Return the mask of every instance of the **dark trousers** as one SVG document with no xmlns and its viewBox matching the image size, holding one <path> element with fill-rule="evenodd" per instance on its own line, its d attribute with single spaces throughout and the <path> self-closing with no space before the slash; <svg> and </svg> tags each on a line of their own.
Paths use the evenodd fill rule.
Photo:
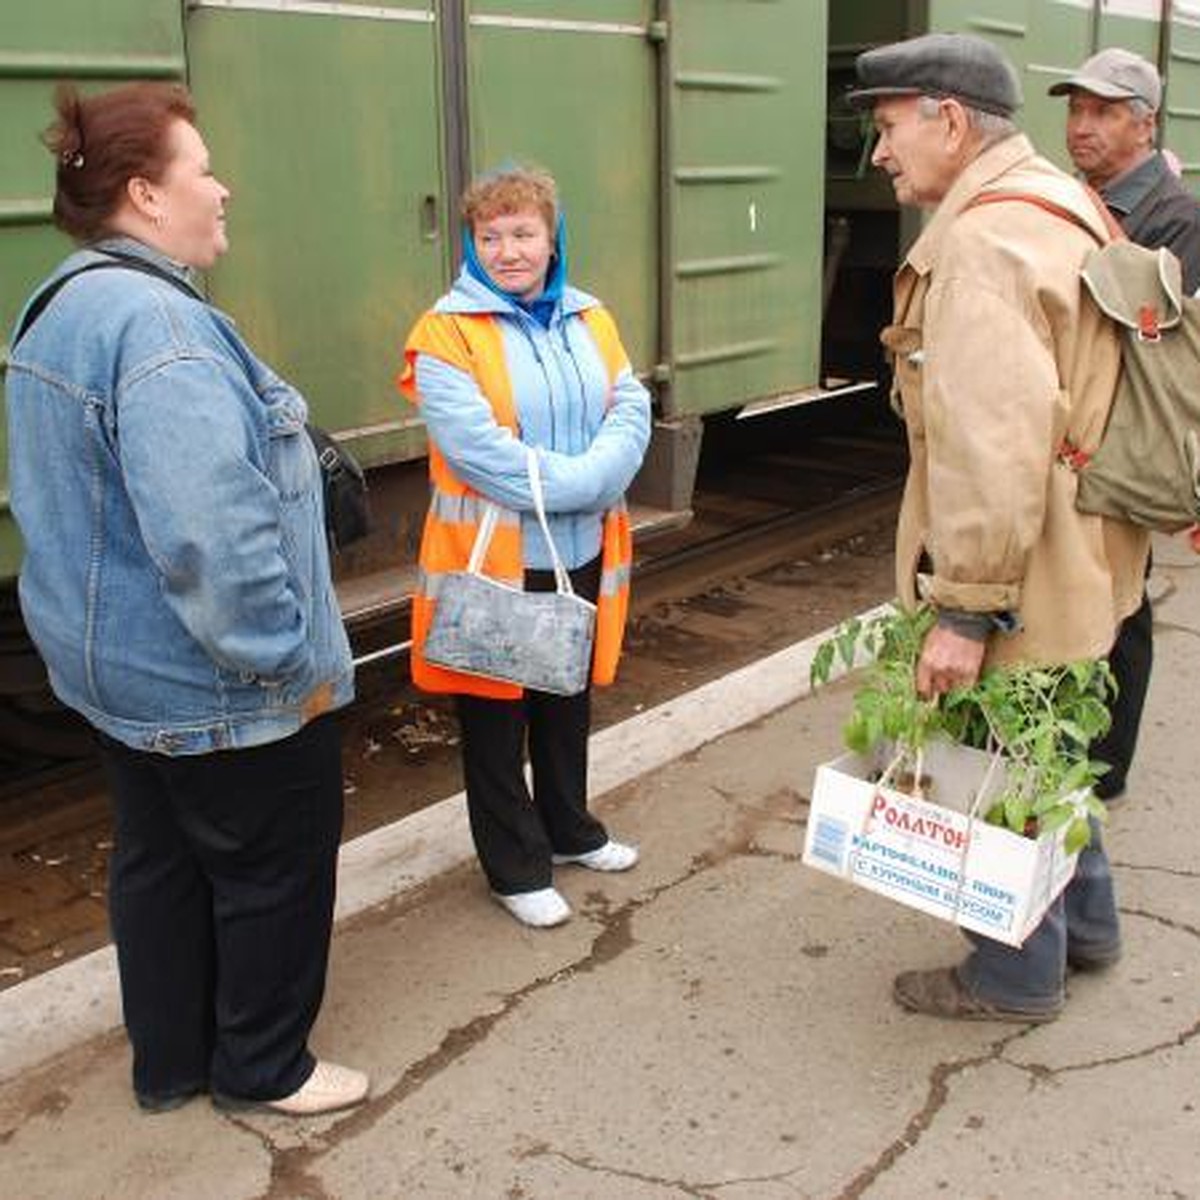
<svg viewBox="0 0 1200 1200">
<path fill-rule="evenodd" d="M 1091 820 L 1092 842 L 1080 852 L 1074 875 L 1062 895 L 1055 899 L 1041 922 L 1019 949 L 968 931 L 967 935 L 975 948 L 959 968 L 959 975 L 977 997 L 1001 1006 L 1033 1012 L 1049 1012 L 1062 1004 L 1068 957 L 1078 956 L 1102 963 L 1119 953 L 1121 935 L 1114 885 L 1098 822 Z"/>
<path fill-rule="evenodd" d="M 337 855 L 342 823 L 341 735 L 337 717 L 326 715 L 288 738 L 262 747 L 174 758 L 134 750 L 102 737 L 101 752 L 114 811 L 115 843 L 110 866 L 110 917 L 117 950 L 125 1022 L 133 1050 L 133 1084 L 139 1096 L 159 1100 L 207 1089 L 232 1097 L 266 1100 L 286 1096 L 303 1084 L 315 1065 L 306 1043 L 321 1004 L 332 925 Z"/>
<path fill-rule="evenodd" d="M 1148 595 L 1144 595 L 1142 605 L 1123 621 L 1109 656 L 1109 663 L 1120 689 L 1110 708 L 1112 723 L 1106 734 L 1092 745 L 1090 753 L 1093 759 L 1109 764 L 1110 769 L 1097 783 L 1095 793 L 1102 799 L 1111 798 L 1124 791 L 1135 748 L 1153 661 L 1152 610 Z"/>
<path fill-rule="evenodd" d="M 528 689 L 522 699 L 509 701 L 462 695 L 456 697 L 462 736 L 463 767 L 470 826 L 478 858 L 493 891 L 507 896 L 551 886 L 551 853 L 578 854 L 598 848 L 608 840 L 603 825 L 587 812 L 588 741 L 590 730 L 590 690 L 569 698 Z M 570 573 L 575 592 L 594 601 L 599 591 L 600 563 L 598 559 Z M 533 592 L 554 590 L 553 572 L 526 571 L 525 588 Z M 532 793 L 526 782 L 523 766 L 527 748 L 532 776 Z"/>
</svg>

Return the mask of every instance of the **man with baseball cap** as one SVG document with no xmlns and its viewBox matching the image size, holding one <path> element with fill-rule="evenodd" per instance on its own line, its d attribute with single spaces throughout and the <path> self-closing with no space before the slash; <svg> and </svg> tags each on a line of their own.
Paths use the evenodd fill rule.
<svg viewBox="0 0 1200 1200">
<path fill-rule="evenodd" d="M 1179 182 L 1162 153 L 1155 149 L 1156 117 L 1162 101 L 1162 84 L 1153 64 L 1123 48 L 1108 48 L 1090 57 L 1073 75 L 1049 88 L 1049 95 L 1067 95 L 1066 145 L 1074 164 L 1087 183 L 1096 190 L 1131 241 L 1150 248 L 1167 247 L 1181 260 L 1185 290 L 1192 294 L 1200 285 L 1200 204 Z M 1124 621 L 1108 659 L 1119 687 L 1111 708 L 1112 724 L 1108 732 L 1093 748 L 1093 757 L 1111 767 L 1098 784 L 1095 792 L 1111 804 L 1123 796 L 1133 757 L 1153 661 L 1152 608 L 1146 595 L 1137 611 Z"/>
<path fill-rule="evenodd" d="M 1155 148 L 1156 118 L 1162 102 L 1162 85 L 1154 65 L 1126 49 L 1108 48 L 1088 59 L 1073 75 L 1049 88 L 1049 95 L 1067 95 L 1066 147 L 1077 170 L 1101 195 L 1132 241 L 1151 248 L 1165 246 L 1177 254 L 1183 266 L 1185 292 L 1194 293 L 1200 286 L 1200 203 L 1175 177 L 1162 153 Z"/>
<path fill-rule="evenodd" d="M 931 216 L 894 278 L 894 322 L 881 335 L 893 365 L 892 400 L 906 424 L 911 461 L 896 535 L 897 588 L 902 604 L 932 603 L 938 619 L 922 646 L 916 670 L 917 691 L 929 698 L 974 683 L 983 669 L 1019 662 L 1063 663 L 1106 655 L 1119 624 L 1141 601 L 1148 537 L 1133 525 L 1076 511 L 1074 476 L 1058 457 L 1064 439 L 1090 445 L 1106 423 L 1119 368 L 1119 349 L 1113 325 L 1084 303 L 1079 272 L 1091 248 L 1108 237 L 1104 220 L 1082 186 L 1038 154 L 1010 120 L 1022 98 L 1012 65 L 989 41 L 969 35 L 932 34 L 865 52 L 855 60 L 859 86 L 847 96 L 851 104 L 871 108 L 878 139 L 871 161 L 889 174 L 898 201 L 927 209 Z M 1020 950 L 972 934 L 973 951 L 956 967 L 904 972 L 894 982 L 894 999 L 908 1010 L 949 1018 L 1039 1022 L 1053 1019 L 1062 1009 L 1067 958 L 1086 966 L 1113 961 L 1121 947 L 1112 877 L 1096 828 L 1091 846 L 1081 853 L 1075 878 Z M 1069 210 L 1078 224 L 1050 210 Z"/>
</svg>

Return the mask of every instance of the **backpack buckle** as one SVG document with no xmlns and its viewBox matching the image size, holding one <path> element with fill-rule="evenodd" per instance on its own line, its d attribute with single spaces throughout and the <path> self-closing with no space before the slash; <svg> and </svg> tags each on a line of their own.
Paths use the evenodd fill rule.
<svg viewBox="0 0 1200 1200">
<path fill-rule="evenodd" d="M 1138 340 L 1144 342 L 1157 342 L 1161 340 L 1157 310 L 1153 305 L 1141 305 L 1138 310 Z"/>
<path fill-rule="evenodd" d="M 1058 460 L 1077 473 L 1087 467 L 1091 457 L 1089 452 L 1075 445 L 1069 439 L 1064 438 L 1059 447 L 1057 453 Z"/>
</svg>

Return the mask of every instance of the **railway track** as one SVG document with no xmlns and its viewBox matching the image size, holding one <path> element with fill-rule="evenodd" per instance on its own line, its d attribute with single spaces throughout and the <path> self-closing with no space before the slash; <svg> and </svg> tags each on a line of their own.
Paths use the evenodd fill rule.
<svg viewBox="0 0 1200 1200">
<path fill-rule="evenodd" d="M 802 557 L 895 513 L 905 461 L 900 444 L 884 430 L 875 433 L 831 434 L 820 438 L 821 452 L 751 454 L 748 460 L 718 463 L 697 484 L 694 512 L 635 542 L 634 585 L 631 603 L 634 617 L 658 601 L 688 594 L 719 577 L 745 575 L 790 557 Z M 409 648 L 406 605 L 399 605 L 362 620 L 354 631 L 355 659 L 360 672 L 403 658 Z"/>
</svg>

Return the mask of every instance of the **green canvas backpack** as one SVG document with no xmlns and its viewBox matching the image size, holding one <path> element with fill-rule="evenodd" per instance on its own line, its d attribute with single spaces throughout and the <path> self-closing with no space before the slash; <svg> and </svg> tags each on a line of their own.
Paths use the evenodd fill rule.
<svg viewBox="0 0 1200 1200">
<path fill-rule="evenodd" d="M 1076 507 L 1081 511 L 1120 519 L 1157 531 L 1174 533 L 1200 524 L 1200 298 L 1183 296 L 1181 265 L 1166 248 L 1150 249 L 1128 241 L 1097 194 L 1091 196 L 1113 237 L 1090 253 L 1082 272 L 1082 283 L 1098 308 L 1116 324 L 1120 339 L 1122 364 L 1109 417 L 1100 445 L 1093 449 L 1064 445 L 1059 455 L 1079 474 Z M 1031 203 L 1082 228 L 1095 237 L 1095 231 L 1073 211 L 1035 194 L 996 191 L 980 193 L 967 207 L 1009 201 Z"/>
<path fill-rule="evenodd" d="M 1200 300 L 1183 296 L 1181 267 L 1177 258 L 1163 247 L 1155 250 L 1118 240 L 1092 251 L 1083 271 L 1084 283 L 1098 307 L 1117 324 L 1121 340 L 1122 367 L 1109 419 L 1100 446 L 1079 468 L 1076 506 L 1082 511 L 1121 518 L 1153 530 L 1173 533 L 1200 523 Z"/>
</svg>

